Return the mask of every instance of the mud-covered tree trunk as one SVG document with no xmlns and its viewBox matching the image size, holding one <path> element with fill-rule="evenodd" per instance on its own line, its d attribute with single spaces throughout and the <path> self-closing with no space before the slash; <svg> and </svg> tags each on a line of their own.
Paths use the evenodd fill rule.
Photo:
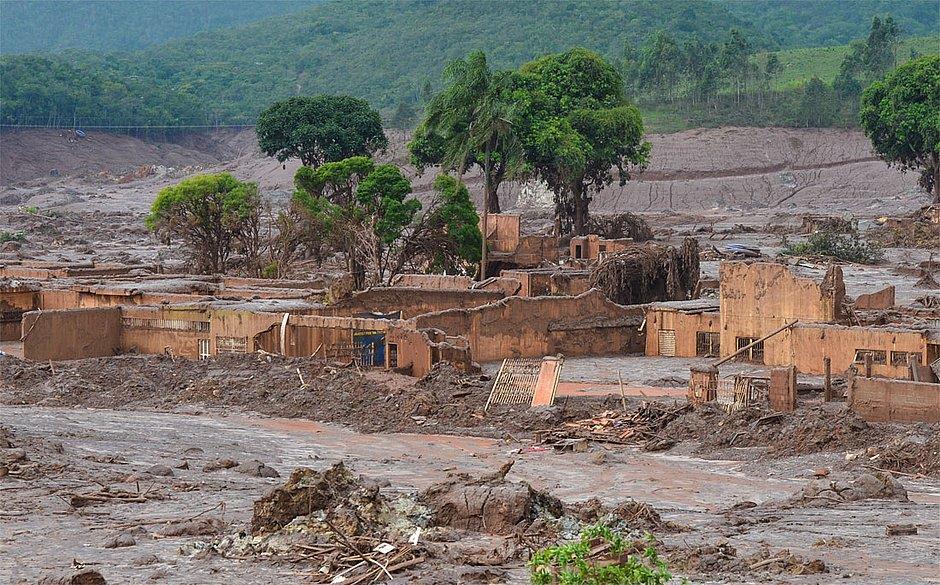
<svg viewBox="0 0 940 585">
<path fill-rule="evenodd" d="M 940 204 L 940 154 L 934 151 L 931 155 L 933 166 L 933 203 Z"/>
<path fill-rule="evenodd" d="M 585 230 L 589 216 L 589 201 L 584 184 L 579 182 L 572 186 L 573 211 L 574 211 L 573 224 L 573 230 L 576 235 L 585 235 Z"/>
</svg>

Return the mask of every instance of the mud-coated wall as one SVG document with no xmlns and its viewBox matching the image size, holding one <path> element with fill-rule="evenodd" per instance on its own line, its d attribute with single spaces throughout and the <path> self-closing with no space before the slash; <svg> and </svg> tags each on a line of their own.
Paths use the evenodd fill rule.
<svg viewBox="0 0 940 585">
<path fill-rule="evenodd" d="M 644 346 L 643 334 L 637 331 L 643 319 L 643 308 L 621 306 L 611 302 L 598 291 L 592 290 L 576 297 L 509 297 L 496 303 L 471 309 L 454 309 L 422 315 L 414 319 L 417 329 L 434 328 L 453 336 L 464 336 L 469 340 L 473 359 L 478 362 L 495 361 L 510 357 L 539 357 L 550 354 L 562 353 L 568 356 L 599 355 L 611 355 L 643 352 Z"/>
<path fill-rule="evenodd" d="M 509 270 L 503 270 L 501 273 L 502 277 L 518 280 L 522 285 L 518 292 L 519 296 L 577 296 L 590 290 L 590 273 L 585 271 Z"/>
<path fill-rule="evenodd" d="M 7 290 L 0 290 L 0 341 L 16 341 L 20 339 L 22 334 L 22 317 L 24 313 L 39 308 L 39 292 L 28 287 L 12 287 Z"/>
<path fill-rule="evenodd" d="M 398 274 L 391 280 L 391 285 L 395 287 L 401 287 L 416 288 L 428 290 L 466 290 L 470 288 L 474 281 L 468 276 L 433 274 Z"/>
<path fill-rule="evenodd" d="M 848 405 L 865 420 L 879 422 L 889 421 L 906 422 L 940 422 L 940 384 L 855 376 L 851 379 L 848 391 Z"/>
<path fill-rule="evenodd" d="M 794 275 L 785 265 L 769 263 L 722 262 L 720 268 L 721 353 L 723 357 L 736 351 L 736 337 L 760 338 L 783 325 L 798 319 L 802 323 L 831 323 L 837 320 L 845 294 L 842 272 L 838 266 L 832 266 L 822 282 Z M 787 365 L 781 358 L 789 353 L 789 345 L 778 335 L 764 342 L 765 363 L 769 365 Z"/>
<path fill-rule="evenodd" d="M 697 331 L 717 333 L 720 329 L 720 316 L 718 312 L 713 312 L 694 314 L 688 314 L 673 310 L 651 309 L 646 314 L 645 356 L 661 356 L 660 341 L 660 331 L 667 330 L 675 331 L 675 357 L 697 357 Z"/>
<path fill-rule="evenodd" d="M 852 327 L 820 324 L 798 325 L 778 335 L 778 343 L 774 345 L 775 351 L 771 353 L 765 352 L 765 364 L 774 366 L 795 365 L 801 374 L 824 375 L 824 358 L 830 358 L 832 373 L 843 373 L 853 364 L 857 350 L 879 350 L 885 352 L 885 364 L 872 363 L 872 375 L 894 378 L 907 378 L 909 368 L 906 359 L 897 365 L 892 365 L 892 352 L 920 353 L 920 363 L 925 364 L 927 345 L 926 335 L 922 331 L 872 327 Z"/>
<path fill-rule="evenodd" d="M 397 287 L 382 287 L 369 289 L 317 311 L 318 314 L 326 316 L 354 316 L 368 312 L 379 313 L 402 312 L 401 319 L 409 319 L 418 315 L 453 308 L 471 308 L 491 303 L 504 298 L 504 292 L 497 290 L 439 290 Z"/>
<path fill-rule="evenodd" d="M 116 308 L 99 308 L 95 309 L 75 309 L 52 311 L 34 311 L 26 313 L 23 317 L 23 357 L 29 360 L 60 360 L 110 356 L 119 352 L 121 343 L 121 311 Z"/>
</svg>

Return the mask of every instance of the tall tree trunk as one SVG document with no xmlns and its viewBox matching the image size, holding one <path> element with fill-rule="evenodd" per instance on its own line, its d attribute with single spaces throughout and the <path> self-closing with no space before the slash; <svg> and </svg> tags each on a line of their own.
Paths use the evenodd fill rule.
<svg viewBox="0 0 940 585">
<path fill-rule="evenodd" d="M 487 241 L 488 223 L 489 207 L 491 196 L 491 182 L 492 172 L 491 149 L 490 141 L 486 143 L 484 155 L 484 197 L 482 207 L 483 216 L 482 219 L 482 243 L 481 248 L 480 281 L 487 279 Z"/>
<path fill-rule="evenodd" d="M 585 229 L 588 218 L 588 202 L 585 191 L 585 187 L 583 183 L 580 182 L 573 184 L 572 189 L 574 212 L 574 232 L 578 235 L 585 235 Z"/>
<path fill-rule="evenodd" d="M 934 151 L 931 155 L 933 166 L 933 190 L 934 196 L 933 203 L 940 204 L 940 154 Z"/>
</svg>

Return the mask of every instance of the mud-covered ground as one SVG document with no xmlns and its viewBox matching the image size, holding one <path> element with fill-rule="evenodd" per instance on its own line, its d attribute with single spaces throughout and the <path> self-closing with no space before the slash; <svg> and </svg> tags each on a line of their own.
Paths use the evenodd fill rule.
<svg viewBox="0 0 940 585">
<path fill-rule="evenodd" d="M 599 398 L 572 398 L 561 408 L 483 412 L 488 380 L 440 369 L 424 381 L 324 367 L 312 361 L 248 356 L 189 363 L 158 356 L 130 356 L 45 364 L 0 357 L 0 398 L 3 428 L 0 475 L 3 576 L 24 583 L 78 566 L 99 571 L 109 582 L 224 583 L 304 582 L 316 562 L 260 555 L 205 553 L 205 546 L 248 529 L 253 503 L 298 467 L 325 468 L 338 461 L 381 484 L 387 496 L 410 496 L 455 472 L 483 475 L 514 459 L 508 480 L 527 482 L 570 505 L 569 519 L 537 524 L 552 537 L 577 528 L 572 518 L 593 519 L 594 497 L 610 508 L 634 500 L 654 509 L 659 519 L 635 528 L 638 535 L 652 529 L 674 571 L 697 582 L 878 583 L 930 582 L 938 557 L 934 544 L 940 532 L 940 426 L 865 424 L 839 404 L 820 405 L 815 394 L 802 395 L 798 412 L 770 418 L 760 408 L 729 415 L 707 406 L 673 420 L 662 432 L 678 442 L 664 453 L 646 453 L 633 446 L 594 443 L 584 452 L 560 452 L 536 443 L 530 433 L 620 406 Z M 525 583 L 528 552 L 517 536 L 428 530 L 426 562 L 402 573 L 398 582 L 443 583 Z M 830 486 L 840 494 L 864 475 L 877 489 L 835 502 L 809 485 Z M 887 524 L 916 524 L 917 535 L 886 537 Z M 886 468 L 904 485 L 898 493 L 887 481 Z"/>
<path fill-rule="evenodd" d="M 26 583 L 81 567 L 97 571 L 111 583 L 303 583 L 317 563 L 249 555 L 245 558 L 199 553 L 200 545 L 248 530 L 253 503 L 298 467 L 323 469 L 341 460 L 355 473 L 378 479 L 387 495 L 411 495 L 458 471 L 477 476 L 491 472 L 508 460 L 516 460 L 507 480 L 528 482 L 590 517 L 588 499 L 594 496 L 609 507 L 635 500 L 653 507 L 667 527 L 657 535 L 674 571 L 699 583 L 927 583 L 936 576 L 940 484 L 936 479 L 902 478 L 907 498 L 871 499 L 828 505 L 792 500 L 810 481 L 823 460 L 796 456 L 756 464 L 639 452 L 631 448 L 596 445 L 584 453 L 544 451 L 525 441 L 415 434 L 362 434 L 340 427 L 299 419 L 280 419 L 214 411 L 197 414 L 67 408 L 4 406 L 6 457 L 18 457 L 13 473 L 0 479 L 3 496 L 0 574 L 5 582 Z M 451 537 L 429 530 L 427 546 L 438 553 L 395 579 L 400 583 L 527 583 L 526 551 L 507 555 L 509 535 L 467 535 L 444 546 L 435 539 Z M 142 495 L 140 503 L 109 499 L 74 508 L 74 496 L 122 491 Z M 887 524 L 916 524 L 918 535 L 885 537 Z M 794 565 L 757 565 L 756 560 L 791 556 L 801 559 Z M 211 471 L 213 462 L 229 458 L 241 466 Z M 859 474 L 834 469 L 830 478 L 848 482 Z M 258 462 L 281 477 L 256 477 Z M 844 455 L 834 452 L 828 460 L 832 465 Z M 821 568 L 825 573 L 794 574 Z"/>
</svg>

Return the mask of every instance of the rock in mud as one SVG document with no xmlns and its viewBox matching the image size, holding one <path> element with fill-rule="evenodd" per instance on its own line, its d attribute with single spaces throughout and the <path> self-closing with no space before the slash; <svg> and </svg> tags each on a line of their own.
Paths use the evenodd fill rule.
<svg viewBox="0 0 940 585">
<path fill-rule="evenodd" d="M 38 581 L 38 585 L 107 585 L 107 582 L 102 575 L 98 571 L 91 569 L 85 569 L 74 573 L 63 575 L 56 575 L 43 577 Z"/>
<path fill-rule="evenodd" d="M 158 535 L 166 537 L 189 536 L 204 536 L 220 534 L 225 529 L 226 525 L 224 521 L 219 518 L 213 517 L 203 517 L 197 519 L 173 523 L 166 526 L 157 531 Z"/>
<path fill-rule="evenodd" d="M 103 547 L 107 549 L 120 548 L 135 546 L 137 543 L 133 536 L 127 533 L 121 533 L 109 539 L 104 543 Z"/>
<path fill-rule="evenodd" d="M 855 501 L 874 499 L 883 499 L 903 501 L 909 501 L 906 489 L 891 473 L 876 471 L 872 473 L 863 473 L 850 480 L 836 480 L 828 481 L 813 480 L 788 500 L 789 504 L 798 505 L 823 506 Z"/>
<path fill-rule="evenodd" d="M 156 476 L 167 477 L 173 476 L 174 474 L 173 470 L 169 466 L 157 464 L 151 467 L 146 470 L 145 473 Z"/>
<path fill-rule="evenodd" d="M 548 494 L 534 489 L 527 482 L 507 482 L 505 477 L 514 462 L 507 462 L 497 472 L 478 478 L 472 478 L 465 474 L 454 474 L 444 481 L 430 487 L 419 495 L 419 501 L 430 509 L 432 515 L 431 524 L 435 526 L 445 526 L 494 534 L 511 534 L 528 526 L 544 513 L 557 517 L 563 514 L 563 506 L 560 500 Z"/>
<path fill-rule="evenodd" d="M 234 470 L 238 472 L 253 477 L 273 478 L 280 477 L 279 473 L 274 469 L 257 460 L 253 460 L 239 465 Z"/>
<path fill-rule="evenodd" d="M 223 458 L 221 459 L 215 460 L 208 463 L 203 467 L 203 472 L 212 472 L 220 470 L 233 468 L 239 466 L 238 462 L 232 459 Z"/>
</svg>

